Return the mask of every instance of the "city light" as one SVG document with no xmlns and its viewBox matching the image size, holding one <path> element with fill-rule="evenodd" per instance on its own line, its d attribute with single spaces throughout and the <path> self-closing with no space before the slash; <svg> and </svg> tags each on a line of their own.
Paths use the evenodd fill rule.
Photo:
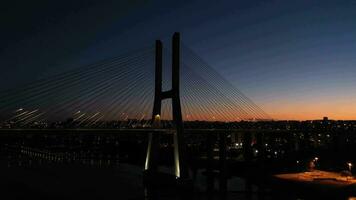
<svg viewBox="0 0 356 200">
<path fill-rule="evenodd" d="M 353 163 L 349 162 L 347 164 L 350 172 L 352 172 L 352 164 Z"/>
</svg>

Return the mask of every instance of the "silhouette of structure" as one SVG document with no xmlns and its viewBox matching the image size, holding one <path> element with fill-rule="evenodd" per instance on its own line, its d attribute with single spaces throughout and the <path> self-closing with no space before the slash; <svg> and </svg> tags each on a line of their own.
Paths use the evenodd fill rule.
<svg viewBox="0 0 356 200">
<path fill-rule="evenodd" d="M 175 176 L 184 179 L 188 177 L 187 169 L 186 164 L 184 160 L 184 135 L 183 124 L 179 89 L 180 91 L 180 36 L 177 32 L 173 34 L 172 43 L 172 86 L 170 90 L 166 91 L 162 91 L 162 42 L 159 40 L 156 41 L 155 73 L 155 90 L 154 103 L 152 115 L 152 120 L 154 128 L 159 128 L 159 123 L 161 112 L 162 101 L 165 99 L 172 98 L 173 119 L 175 130 L 173 135 L 174 145 Z M 149 133 L 149 139 L 146 159 L 145 166 L 145 170 L 150 170 L 153 172 L 157 170 L 157 156 L 158 134 Z"/>
<path fill-rule="evenodd" d="M 243 121 L 258 121 L 271 119 L 266 113 L 222 76 L 211 66 L 185 44 L 183 40 L 179 41 L 179 34 L 175 34 L 173 42 L 173 52 L 162 47 L 162 43 L 157 41 L 156 48 L 151 44 L 138 49 L 82 66 L 29 83 L 25 85 L 0 92 L 0 122 L 4 122 L 4 126 L 24 128 L 37 127 L 49 127 L 52 123 L 56 128 L 64 125 L 52 122 L 62 122 L 73 119 L 66 124 L 66 128 L 71 127 L 79 128 L 86 127 L 107 128 L 110 121 L 115 121 L 111 128 L 123 128 L 150 127 L 152 109 L 154 115 L 160 114 L 162 121 L 161 128 L 172 127 L 173 119 L 179 133 L 182 129 L 181 118 L 184 122 L 199 121 L 219 121 L 224 122 Z M 162 85 L 162 65 L 166 65 L 171 56 L 173 61 L 172 79 L 164 79 Z M 163 70 L 163 78 L 172 74 L 165 74 L 172 69 Z M 172 82 L 172 87 L 166 88 L 167 84 Z M 168 52 L 162 62 L 162 53 L 166 54 Z M 153 58 L 156 53 L 156 65 Z M 168 98 L 168 101 L 161 101 Z"/>
</svg>

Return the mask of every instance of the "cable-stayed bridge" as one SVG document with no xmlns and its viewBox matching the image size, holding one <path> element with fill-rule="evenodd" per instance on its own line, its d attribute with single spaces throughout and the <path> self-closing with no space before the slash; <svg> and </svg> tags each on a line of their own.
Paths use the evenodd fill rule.
<svg viewBox="0 0 356 200">
<path fill-rule="evenodd" d="M 205 176 L 206 188 L 209 196 L 216 187 L 217 178 L 222 197 L 228 190 L 228 179 L 234 175 L 245 179 L 246 194 L 250 196 L 253 180 L 258 187 L 262 186 L 257 193 L 262 194 L 270 189 L 265 190 L 263 185 L 270 182 L 269 174 L 281 170 L 300 170 L 303 165 L 310 162 L 308 157 L 314 157 L 313 162 L 318 159 L 317 155 L 328 145 L 333 147 L 325 152 L 330 157 L 330 150 L 335 151 L 337 156 L 341 154 L 347 155 L 354 140 L 352 129 L 342 133 L 326 120 L 317 122 L 276 124 L 270 123 L 252 123 L 244 121 L 259 121 L 272 120 L 266 113 L 224 78 L 185 44 L 180 41 L 179 34 L 174 33 L 171 46 L 157 40 L 154 46 L 150 46 L 115 57 L 69 71 L 31 83 L 21 87 L 0 92 L 0 152 L 10 170 L 12 166 L 32 166 L 33 161 L 38 165 L 67 164 L 72 167 L 89 165 L 94 167 L 103 165 L 116 168 L 123 163 L 137 164 L 143 169 L 144 189 L 145 196 L 156 200 L 158 185 L 168 185 L 172 182 L 181 185 L 193 185 L 198 182 L 197 174 Z M 174 173 L 158 173 L 168 169 Z M 142 173 L 135 173 L 142 180 Z"/>
<path fill-rule="evenodd" d="M 19 128 L 25 129 L 30 127 L 49 128 L 53 127 L 72 128 L 114 128 L 118 131 L 124 131 L 128 129 L 140 128 L 140 132 L 149 132 L 145 169 L 149 172 L 157 169 L 156 147 L 159 142 L 159 136 L 153 133 L 168 130 L 173 133 L 175 170 L 176 177 L 188 178 L 185 158 L 184 125 L 193 122 L 233 122 L 245 120 L 271 120 L 269 116 L 251 100 L 225 79 L 185 44 L 180 41 L 179 33 L 174 33 L 172 40 L 171 50 L 163 47 L 162 42 L 158 40 L 154 46 L 150 46 L 112 58 L 104 60 L 31 83 L 22 87 L 0 92 L 0 116 L 4 127 Z M 225 142 L 221 142 L 220 148 L 226 148 Z M 205 133 L 208 129 L 196 129 Z M 224 140 L 225 136 L 219 139 Z"/>
<path fill-rule="evenodd" d="M 155 46 L 149 46 L 139 50 L 131 52 L 112 58 L 103 60 L 90 65 L 84 66 L 13 89 L 0 92 L 0 116 L 3 121 L 10 121 L 20 127 L 26 127 L 35 122 L 52 121 L 63 121 L 71 118 L 77 127 L 101 127 L 108 121 L 120 121 L 137 120 L 148 126 L 152 116 L 155 86 Z M 193 51 L 182 42 L 180 54 L 180 97 L 183 121 L 218 121 L 267 120 L 271 118 L 251 100 L 230 83 Z M 162 90 L 168 90 L 171 84 L 171 64 L 172 52 L 167 48 L 163 48 L 163 65 Z M 172 110 L 169 99 L 162 101 L 161 119 L 163 123 L 170 123 Z"/>
</svg>

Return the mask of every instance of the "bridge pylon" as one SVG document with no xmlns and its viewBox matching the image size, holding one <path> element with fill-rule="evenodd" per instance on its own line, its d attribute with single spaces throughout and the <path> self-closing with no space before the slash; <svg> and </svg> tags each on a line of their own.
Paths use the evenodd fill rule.
<svg viewBox="0 0 356 200">
<path fill-rule="evenodd" d="M 166 91 L 162 91 L 162 42 L 159 40 L 156 41 L 155 72 L 155 91 L 153 111 L 152 114 L 153 128 L 159 128 L 159 123 L 161 112 L 161 107 L 163 99 L 172 99 L 173 121 L 175 130 L 173 135 L 174 143 L 174 161 L 175 169 L 174 173 L 177 178 L 185 179 L 189 178 L 187 166 L 185 160 L 185 151 L 184 132 L 181 108 L 180 95 L 180 34 L 176 32 L 173 36 L 172 41 L 172 77 L 172 86 L 170 90 Z M 159 135 L 150 132 L 149 137 L 145 166 L 145 170 L 150 171 L 157 171 L 157 154 L 159 142 Z"/>
</svg>

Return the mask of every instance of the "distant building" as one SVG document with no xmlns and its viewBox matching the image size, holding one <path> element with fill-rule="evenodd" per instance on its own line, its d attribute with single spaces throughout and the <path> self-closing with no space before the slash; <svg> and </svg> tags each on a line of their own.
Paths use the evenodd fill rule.
<svg viewBox="0 0 356 200">
<path fill-rule="evenodd" d="M 322 123 L 324 127 L 328 126 L 329 122 L 329 121 L 328 117 L 323 117 L 323 119 Z"/>
</svg>

